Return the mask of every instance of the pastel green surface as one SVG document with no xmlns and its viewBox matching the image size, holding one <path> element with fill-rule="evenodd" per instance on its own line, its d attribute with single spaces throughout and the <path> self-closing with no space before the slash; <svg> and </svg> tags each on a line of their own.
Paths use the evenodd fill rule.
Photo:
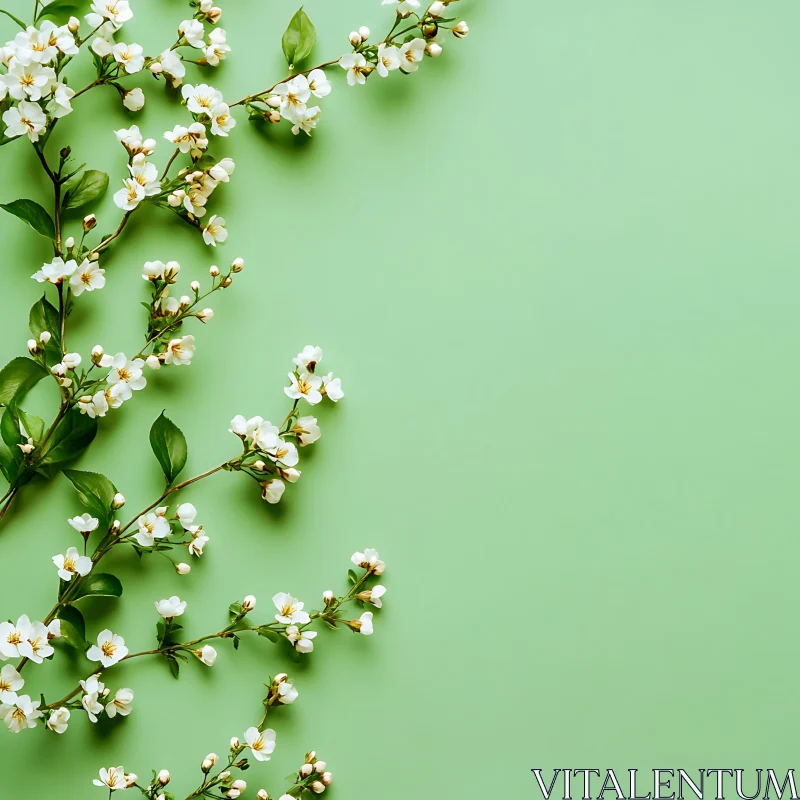
<svg viewBox="0 0 800 800">
<path fill-rule="evenodd" d="M 186 631 L 202 633 L 222 622 L 228 604 L 251 591 L 265 614 L 272 593 L 289 590 L 314 606 L 322 589 L 341 587 L 352 551 L 374 545 L 387 563 L 387 599 L 372 638 L 321 633 L 313 656 L 297 667 L 262 639 L 222 651 L 215 669 L 188 668 L 176 683 L 161 663 L 136 663 L 116 673 L 136 691 L 135 712 L 121 725 L 91 727 L 81 719 L 65 737 L 5 734 L 0 749 L 3 797 L 92 798 L 97 768 L 120 763 L 141 775 L 167 766 L 180 798 L 196 785 L 200 759 L 258 720 L 262 677 L 291 670 L 301 698 L 273 718 L 279 741 L 272 763 L 248 771 L 248 784 L 277 793 L 311 746 L 331 765 L 338 798 L 536 797 L 530 767 L 785 767 L 793 765 L 797 696 L 794 580 L 797 554 L 798 396 L 798 78 L 796 2 L 513 2 L 459 3 L 473 33 L 415 75 L 351 89 L 338 74 L 313 140 L 250 128 L 241 115 L 226 152 L 239 163 L 233 182 L 213 198 L 229 222 L 230 240 L 215 253 L 165 214 L 145 212 L 107 262 L 109 286 L 79 302 L 71 348 L 133 349 L 141 339 L 142 261 L 178 259 L 184 280 L 202 276 L 210 263 L 245 256 L 247 270 L 214 305 L 217 317 L 197 334 L 199 351 L 191 369 L 163 370 L 139 397 L 109 418 L 81 467 L 107 472 L 138 509 L 161 487 L 145 433 L 162 408 L 187 432 L 191 473 L 217 463 L 237 450 L 227 427 L 234 413 L 280 418 L 286 411 L 282 388 L 291 357 L 307 342 L 323 346 L 326 365 L 343 377 L 346 399 L 320 413 L 324 434 L 279 508 L 265 507 L 244 477 L 221 475 L 188 492 L 212 538 L 205 559 L 184 579 L 161 564 L 121 555 L 112 564 L 126 585 L 121 603 L 92 606 L 94 631 L 107 623 L 139 650 L 152 642 L 156 599 L 177 593 L 189 602 Z M 0 536 L 2 617 L 43 616 L 56 588 L 51 556 L 71 543 L 66 518 L 79 510 L 65 479 L 28 491 Z M 283 75 L 279 39 L 296 3 L 223 3 L 232 58 L 208 79 L 231 98 L 267 85 Z M 25 349 L 27 312 L 39 289 L 28 277 L 48 253 L 42 241 L 9 216 L 0 216 L 4 252 L 0 352 L 3 363 Z M 183 118 L 147 81 L 147 107 L 134 121 L 106 90 L 79 101 L 96 111 L 95 126 L 70 139 L 79 158 L 120 178 L 124 159 L 111 130 L 135 121 L 154 137 Z M 364 23 L 381 32 L 390 13 L 375 0 L 309 1 L 304 6 L 318 27 L 318 61 L 344 52 L 348 30 Z M 1 201 L 47 194 L 32 153 L 22 142 L 2 148 Z M 138 0 L 124 39 L 159 46 L 186 12 L 184 3 Z M 69 687 L 62 661 L 30 669 L 26 691 Z M 118 217 L 109 196 L 102 209 L 104 229 Z M 62 137 L 78 130 L 68 117 Z"/>
</svg>

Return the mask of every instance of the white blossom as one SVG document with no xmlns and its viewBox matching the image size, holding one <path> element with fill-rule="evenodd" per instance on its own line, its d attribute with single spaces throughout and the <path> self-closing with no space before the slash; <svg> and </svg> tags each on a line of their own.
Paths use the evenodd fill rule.
<svg viewBox="0 0 800 800">
<path fill-rule="evenodd" d="M 333 378 L 333 373 L 329 373 L 325 376 L 322 376 L 322 385 L 320 390 L 323 395 L 327 395 L 332 402 L 338 402 L 344 395 L 341 386 L 341 379 L 337 378 Z"/>
<path fill-rule="evenodd" d="M 405 17 L 420 8 L 420 0 L 383 0 L 381 5 L 389 5 L 394 6 L 397 13 Z"/>
<path fill-rule="evenodd" d="M 173 596 L 169 598 L 157 601 L 155 603 L 158 614 L 165 619 L 171 619 L 182 615 L 185 611 L 187 604 L 185 601 L 181 601 L 178 596 Z"/>
<path fill-rule="evenodd" d="M 100 674 L 94 674 L 88 678 L 79 682 L 84 695 L 81 699 L 81 704 L 92 723 L 96 723 L 99 715 L 105 710 L 99 700 L 108 696 L 108 691 L 100 680 Z"/>
<path fill-rule="evenodd" d="M 114 634 L 109 629 L 105 629 L 97 636 L 97 644 L 90 647 L 86 654 L 87 659 L 91 661 L 98 661 L 106 668 L 110 667 L 122 660 L 128 654 L 128 650 L 125 646 L 125 641 L 121 636 Z"/>
<path fill-rule="evenodd" d="M 76 547 L 71 547 L 67 549 L 66 554 L 53 556 L 52 559 L 58 570 L 59 577 L 64 581 L 70 582 L 74 575 L 85 576 L 92 570 L 93 563 L 90 557 L 80 555 Z"/>
<path fill-rule="evenodd" d="M 206 645 L 200 650 L 194 652 L 202 663 L 210 667 L 214 665 L 217 657 L 217 651 L 211 645 Z"/>
<path fill-rule="evenodd" d="M 226 31 L 221 28 L 215 28 L 209 35 L 209 45 L 203 49 L 206 61 L 210 66 L 217 66 L 227 55 L 231 49 L 227 42 Z"/>
<path fill-rule="evenodd" d="M 133 537 L 140 546 L 145 547 L 152 547 L 157 539 L 161 539 L 167 537 L 170 533 L 170 526 L 166 519 L 162 516 L 151 511 L 137 519 L 138 532 Z"/>
<path fill-rule="evenodd" d="M 40 64 L 33 62 L 27 65 L 15 62 L 9 70 L 1 79 L 7 88 L 9 96 L 17 100 L 24 100 L 37 101 L 47 94 L 56 81 L 56 74 L 54 69 L 50 67 L 44 67 Z"/>
<path fill-rule="evenodd" d="M 196 507 L 190 503 L 183 503 L 177 507 L 176 512 L 177 517 L 183 528 L 187 530 L 193 524 L 197 514 Z"/>
<path fill-rule="evenodd" d="M 0 623 L 0 654 L 4 659 L 24 657 L 24 654 L 20 648 L 26 645 L 28 635 L 31 629 L 31 623 L 28 615 L 23 615 L 18 620 L 16 624 L 9 622 L 4 622 Z"/>
<path fill-rule="evenodd" d="M 54 284 L 58 284 L 71 277 L 79 267 L 73 258 L 65 262 L 61 257 L 55 257 L 51 262 L 45 264 L 35 273 L 31 277 L 41 283 L 48 282 Z"/>
<path fill-rule="evenodd" d="M 385 568 L 385 563 L 379 559 L 377 550 L 373 549 L 365 549 L 365 552 L 357 552 L 352 555 L 351 560 L 355 565 L 373 572 L 376 576 L 383 573 Z"/>
<path fill-rule="evenodd" d="M 304 75 L 298 75 L 290 80 L 276 86 L 273 91 L 280 99 L 280 108 L 281 114 L 292 122 L 297 123 L 302 119 L 306 109 L 306 103 L 311 95 L 308 80 Z"/>
<path fill-rule="evenodd" d="M 221 217 L 214 215 L 209 220 L 207 224 L 203 229 L 203 240 L 207 245 L 214 246 L 218 243 L 222 243 L 227 239 L 228 233 L 225 227 L 225 220 Z"/>
<path fill-rule="evenodd" d="M 123 766 L 116 766 L 118 767 L 103 768 L 99 770 L 99 780 L 94 778 L 93 784 L 100 787 L 106 787 L 110 790 L 124 790 L 128 787 Z"/>
<path fill-rule="evenodd" d="M 142 390 L 146 385 L 146 378 L 144 378 L 142 368 L 144 364 L 143 359 L 138 358 L 130 360 L 121 352 L 112 357 L 108 354 L 104 355 L 101 362 L 102 366 L 112 368 L 108 375 L 106 380 L 112 388 L 112 395 L 118 397 L 124 401 L 130 399 L 133 391 Z"/>
<path fill-rule="evenodd" d="M 44 129 L 46 124 L 46 117 L 40 106 L 33 102 L 25 100 L 8 109 L 2 114 L 2 120 L 6 126 L 5 135 L 10 138 L 26 134 L 32 143 L 38 141 L 39 135 Z"/>
<path fill-rule="evenodd" d="M 103 288 L 106 282 L 105 275 L 105 270 L 99 267 L 97 262 L 84 259 L 80 265 L 76 267 L 69 279 L 70 287 L 74 296 L 79 296 L 85 291 L 90 291 Z"/>
<path fill-rule="evenodd" d="M 321 437 L 321 431 L 317 423 L 317 419 L 310 416 L 305 416 L 297 419 L 290 431 L 296 434 L 297 441 L 301 446 L 305 446 L 315 442 Z"/>
<path fill-rule="evenodd" d="M 402 45 L 400 49 L 400 54 L 401 62 L 400 67 L 403 72 L 408 73 L 412 73 L 418 70 L 419 64 L 424 59 L 425 48 L 426 44 L 424 39 L 417 38 Z"/>
<path fill-rule="evenodd" d="M 390 71 L 398 69 L 401 64 L 401 56 L 400 51 L 395 45 L 388 45 L 381 43 L 378 49 L 378 56 L 377 68 L 378 74 L 382 77 L 387 77 Z"/>
<path fill-rule="evenodd" d="M 137 87 L 123 94 L 123 105 L 128 111 L 136 112 L 142 109 L 145 103 L 145 96 L 142 89 Z"/>
<path fill-rule="evenodd" d="M 285 484 L 280 479 L 273 479 L 262 484 L 262 498 L 267 502 L 271 504 L 277 504 L 280 500 L 285 490 Z"/>
<path fill-rule="evenodd" d="M 132 178 L 144 189 L 144 196 L 153 196 L 158 194 L 160 190 L 160 182 L 158 179 L 158 171 L 156 165 L 146 161 L 146 156 L 142 153 L 138 153 L 133 158 L 131 163 L 128 168 Z"/>
<path fill-rule="evenodd" d="M 159 57 L 159 61 L 164 73 L 171 78 L 173 87 L 180 86 L 184 76 L 185 78 L 186 69 L 180 55 L 173 51 L 166 49 Z"/>
<path fill-rule="evenodd" d="M 307 80 L 309 89 L 314 96 L 321 99 L 329 95 L 332 87 L 325 73 L 322 69 L 313 69 L 308 75 Z"/>
<path fill-rule="evenodd" d="M 114 193 L 113 198 L 115 204 L 121 209 L 127 211 L 133 211 L 145 197 L 145 192 L 143 187 L 133 178 L 123 179 L 123 188 Z"/>
<path fill-rule="evenodd" d="M 316 366 L 321 362 L 323 355 L 322 349 L 318 346 L 306 345 L 304 348 L 292 361 L 302 371 L 311 373 L 315 372 Z"/>
<path fill-rule="evenodd" d="M 300 630 L 297 626 L 292 625 L 286 628 L 286 634 L 288 639 L 294 646 L 297 651 L 304 654 L 312 653 L 314 647 L 313 640 L 318 634 L 313 631 Z"/>
<path fill-rule="evenodd" d="M 141 71 L 144 64 L 144 58 L 143 49 L 139 44 L 133 43 L 129 45 L 122 43 L 117 43 L 112 48 L 111 53 L 115 61 L 121 65 L 126 73 L 131 74 Z"/>
<path fill-rule="evenodd" d="M 300 625 L 310 623 L 310 616 L 304 609 L 304 603 L 286 593 L 277 593 L 272 599 L 275 606 L 279 613 L 275 615 L 276 621 L 288 625 Z"/>
<path fill-rule="evenodd" d="M 91 396 L 86 396 L 79 398 L 78 407 L 81 413 L 87 415 L 91 418 L 104 417 L 109 409 L 109 402 L 104 391 L 99 391 Z"/>
<path fill-rule="evenodd" d="M 321 114 L 321 110 L 319 106 L 304 109 L 305 110 L 298 114 L 294 124 L 291 129 L 294 135 L 298 135 L 301 130 L 310 136 L 312 131 L 316 126 L 319 120 Z"/>
<path fill-rule="evenodd" d="M 292 704 L 298 698 L 299 694 L 298 690 L 292 684 L 287 681 L 283 681 L 277 686 L 278 696 L 278 701 L 283 704 Z"/>
<path fill-rule="evenodd" d="M 299 459 L 298 451 L 294 443 L 280 440 L 276 447 L 266 453 L 273 462 L 280 462 L 283 466 L 292 467 L 298 463 Z"/>
<path fill-rule="evenodd" d="M 4 721 L 9 730 L 14 733 L 18 733 L 25 729 L 36 727 L 36 720 L 42 717 L 42 713 L 39 709 L 41 700 L 32 701 L 28 695 L 23 695 L 16 698 L 13 703 L 9 704 L 4 703 L 0 704 L 0 716 Z"/>
<path fill-rule="evenodd" d="M 322 384 L 322 379 L 318 376 L 311 374 L 300 374 L 299 376 L 294 373 L 288 373 L 291 382 L 290 386 L 284 388 L 285 393 L 289 398 L 294 400 L 305 399 L 309 404 L 314 405 L 318 404 L 322 399 L 322 395 L 320 391 Z"/>
<path fill-rule="evenodd" d="M 75 94 L 74 90 L 65 84 L 59 82 L 54 85 L 52 90 L 53 96 L 47 106 L 47 109 L 50 115 L 56 118 L 61 118 L 72 112 L 71 99 Z"/>
<path fill-rule="evenodd" d="M 134 691 L 129 688 L 120 688 L 116 693 L 113 700 L 106 705 L 105 709 L 107 714 L 110 718 L 114 718 L 118 714 L 121 716 L 128 716 L 132 710 L 132 702 L 134 698 Z"/>
<path fill-rule="evenodd" d="M 68 519 L 68 524 L 80 533 L 88 533 L 95 530 L 99 524 L 99 520 L 87 513 Z"/>
<path fill-rule="evenodd" d="M 383 585 L 377 585 L 367 592 L 369 596 L 366 600 L 377 608 L 382 608 L 382 597 L 385 595 L 386 589 Z"/>
<path fill-rule="evenodd" d="M 220 136 L 227 136 L 232 128 L 236 126 L 236 121 L 230 113 L 229 106 L 225 103 L 217 103 L 211 110 L 209 115 L 211 119 L 211 133 Z"/>
<path fill-rule="evenodd" d="M 47 721 L 47 728 L 58 734 L 63 734 L 67 729 L 71 714 L 69 709 L 65 707 L 61 707 L 54 710 Z"/>
<path fill-rule="evenodd" d="M 349 85 L 364 84 L 366 81 L 366 77 L 369 72 L 370 68 L 364 56 L 360 53 L 353 53 L 342 56 L 338 64 L 347 71 L 347 81 Z"/>
<path fill-rule="evenodd" d="M 177 339 L 171 340 L 167 346 L 164 360 L 164 364 L 189 365 L 195 352 L 194 338 L 191 334 Z"/>
<path fill-rule="evenodd" d="M 372 635 L 373 631 L 373 612 L 364 612 L 357 622 L 357 631 L 363 635 Z"/>
<path fill-rule="evenodd" d="M 249 727 L 244 735 L 247 745 L 251 750 L 254 758 L 258 761 L 264 762 L 270 760 L 270 756 L 274 750 L 276 745 L 276 735 L 274 729 L 267 729 L 261 732 L 255 727 Z"/>
<path fill-rule="evenodd" d="M 205 39 L 204 41 L 205 32 L 204 27 L 199 20 L 192 19 L 182 20 L 178 27 L 178 30 L 192 47 L 203 49 L 205 46 Z"/>
<path fill-rule="evenodd" d="M 211 112 L 213 108 L 223 102 L 223 97 L 221 92 L 206 84 L 201 84 L 194 86 L 190 84 L 185 84 L 181 91 L 183 97 L 186 101 L 189 111 L 195 114 L 205 114 L 211 117 Z"/>
<path fill-rule="evenodd" d="M 22 689 L 25 683 L 22 677 L 12 665 L 8 664 L 3 666 L 0 672 L 0 703 L 11 704 L 16 700 L 18 691 Z"/>
<path fill-rule="evenodd" d="M 111 23 L 112 27 L 116 30 L 120 28 L 124 22 L 128 21 L 133 18 L 133 13 L 130 8 L 128 0 L 101 0 L 98 2 L 93 2 L 91 6 L 92 12 L 85 16 L 86 20 L 93 29 L 102 24 L 105 20 Z"/>
</svg>

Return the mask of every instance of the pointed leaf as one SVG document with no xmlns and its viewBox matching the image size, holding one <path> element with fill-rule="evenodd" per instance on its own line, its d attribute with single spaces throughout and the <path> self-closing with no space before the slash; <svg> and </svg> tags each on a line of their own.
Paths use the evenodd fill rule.
<svg viewBox="0 0 800 800">
<path fill-rule="evenodd" d="M 310 19 L 301 7 L 292 18 L 282 38 L 282 48 L 290 68 L 301 61 L 309 55 L 316 41 L 316 30 Z"/>
<path fill-rule="evenodd" d="M 85 170 L 67 185 L 64 198 L 63 209 L 70 209 L 79 208 L 97 199 L 103 195 L 108 187 L 109 177 L 106 173 L 98 170 Z"/>
<path fill-rule="evenodd" d="M 6 405 L 17 396 L 21 397 L 48 374 L 41 365 L 29 358 L 20 356 L 9 362 L 0 372 L 0 405 Z"/>
<path fill-rule="evenodd" d="M 258 628 L 258 635 L 268 639 L 269 640 L 274 643 L 278 643 L 282 637 L 275 631 L 268 628 Z"/>
<path fill-rule="evenodd" d="M 78 609 L 71 605 L 65 605 L 58 614 L 58 618 L 62 623 L 67 622 L 76 630 L 82 643 L 86 638 L 86 626 L 84 618 L 82 614 Z"/>
<path fill-rule="evenodd" d="M 55 227 L 52 219 L 46 210 L 40 205 L 34 201 L 27 199 L 19 199 L 7 204 L 0 204 L 0 207 L 24 221 L 39 234 L 50 239 L 55 239 Z"/>
<path fill-rule="evenodd" d="M 53 0 L 42 8 L 38 14 L 37 21 L 48 17 L 54 18 L 57 22 L 67 22 L 70 16 L 76 15 L 84 8 L 84 3 L 79 0 Z"/>
<path fill-rule="evenodd" d="M 11 19 L 20 26 L 21 29 L 23 30 L 27 29 L 25 23 L 17 17 L 8 11 L 4 9 L 0 9 L 0 13 L 4 14 Z"/>
<path fill-rule="evenodd" d="M 161 466 L 168 484 L 172 483 L 184 467 L 187 459 L 187 446 L 185 438 L 181 430 L 162 412 L 150 429 L 150 441 L 153 451 Z"/>
<path fill-rule="evenodd" d="M 39 461 L 40 466 L 56 465 L 73 459 L 82 453 L 95 438 L 97 431 L 97 419 L 92 419 L 76 410 L 72 410 L 63 418 L 47 443 L 43 458 Z"/>
<path fill-rule="evenodd" d="M 116 576 L 104 573 L 95 574 L 91 574 L 83 581 L 82 581 L 74 599 L 76 600 L 88 596 L 120 597 L 123 591 L 122 586 L 119 580 Z"/>
<path fill-rule="evenodd" d="M 80 502 L 85 506 L 91 515 L 99 519 L 102 527 L 107 527 L 112 513 L 112 503 L 117 490 L 113 483 L 102 474 L 91 472 L 75 470 L 64 470 L 63 474 L 73 485 L 78 493 Z"/>
</svg>

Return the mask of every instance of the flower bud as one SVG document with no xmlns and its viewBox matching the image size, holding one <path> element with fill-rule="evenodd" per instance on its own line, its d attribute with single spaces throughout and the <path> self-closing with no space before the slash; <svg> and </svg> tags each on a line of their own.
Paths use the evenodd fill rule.
<svg viewBox="0 0 800 800">
<path fill-rule="evenodd" d="M 302 765 L 302 766 L 299 772 L 302 777 L 307 777 L 311 775 L 313 771 L 313 767 L 310 763 L 306 763 Z"/>
<path fill-rule="evenodd" d="M 170 780 L 170 773 L 166 769 L 159 771 L 157 778 L 158 782 L 163 786 L 167 785 Z"/>
<path fill-rule="evenodd" d="M 469 27 L 465 21 L 460 21 L 457 25 L 453 27 L 452 32 L 456 38 L 463 39 L 468 35 L 469 31 Z"/>
<path fill-rule="evenodd" d="M 176 193 L 170 193 L 167 198 L 167 202 L 171 207 L 175 208 L 179 207 L 182 203 L 183 198 Z"/>
<path fill-rule="evenodd" d="M 301 475 L 301 471 L 294 468 L 279 468 L 279 472 L 282 478 L 283 478 L 291 483 L 296 483 L 300 479 Z"/>
<path fill-rule="evenodd" d="M 257 800 L 270 800 L 269 793 L 263 788 L 258 791 L 257 796 Z"/>
<path fill-rule="evenodd" d="M 156 141 L 152 138 L 148 138 L 143 141 L 141 149 L 144 155 L 151 155 L 154 151 L 156 147 Z"/>
<path fill-rule="evenodd" d="M 349 40 L 352 46 L 357 47 L 362 44 L 362 39 L 360 33 L 356 31 L 352 31 L 349 35 Z"/>
<path fill-rule="evenodd" d="M 276 108 L 280 107 L 281 103 L 281 98 L 276 95 L 271 95 L 265 101 L 268 106 L 272 108 Z"/>
<path fill-rule="evenodd" d="M 188 574 L 191 570 L 190 564 L 182 563 L 177 564 L 175 568 L 177 573 L 180 575 L 184 575 Z"/>
<path fill-rule="evenodd" d="M 164 274 L 164 279 L 169 282 L 174 282 L 174 280 L 180 270 L 180 264 L 176 261 L 170 261 L 165 265 Z"/>
<path fill-rule="evenodd" d="M 285 682 L 289 676 L 285 673 L 280 673 L 272 679 L 273 684 L 279 684 Z"/>
<path fill-rule="evenodd" d="M 365 42 L 368 40 L 371 33 L 369 27 L 365 26 L 361 26 L 358 31 L 362 41 Z"/>
<path fill-rule="evenodd" d="M 329 605 L 333 604 L 334 600 L 334 594 L 331 590 L 327 590 L 323 592 L 322 597 L 325 605 Z"/>
<path fill-rule="evenodd" d="M 316 757 L 316 752 L 313 750 L 307 753 L 305 757 L 305 762 L 311 764 L 315 761 L 317 760 Z"/>
<path fill-rule="evenodd" d="M 95 261 L 99 260 L 99 253 L 95 252 L 91 252 L 90 254 L 89 252 L 88 259 L 91 261 Z"/>
<path fill-rule="evenodd" d="M 80 26 L 80 20 L 72 15 L 68 21 L 68 28 L 72 33 L 76 33 Z"/>
<path fill-rule="evenodd" d="M 126 498 L 121 493 L 117 492 L 114 496 L 112 503 L 112 508 L 117 509 L 122 508 L 126 502 Z"/>
<path fill-rule="evenodd" d="M 327 765 L 325 761 L 319 760 L 313 764 L 314 771 L 320 773 L 324 773 Z"/>
<path fill-rule="evenodd" d="M 139 777 L 134 773 L 126 773 L 125 778 L 126 788 L 129 788 L 135 785 Z"/>
<path fill-rule="evenodd" d="M 240 740 L 236 737 L 235 736 L 230 739 L 230 749 L 232 750 L 239 749 L 241 746 Z"/>
<path fill-rule="evenodd" d="M 51 337 L 51 333 L 48 331 L 44 331 L 39 335 L 39 340 L 42 344 L 46 345 L 50 341 Z"/>
<path fill-rule="evenodd" d="M 30 353 L 34 356 L 38 351 L 39 343 L 34 339 L 29 339 L 27 342 L 27 347 Z"/>
<path fill-rule="evenodd" d="M 212 265 L 209 269 L 209 273 L 212 277 L 216 278 L 215 277 L 219 276 L 220 272 L 219 268 L 215 265 Z"/>
<path fill-rule="evenodd" d="M 153 75 L 157 75 L 163 71 L 163 66 L 159 61 L 154 61 L 149 65 L 149 69 Z"/>
<path fill-rule="evenodd" d="M 279 123 L 281 120 L 281 114 L 276 110 L 274 110 L 269 113 L 265 115 L 265 120 L 273 124 Z"/>
<path fill-rule="evenodd" d="M 236 800 L 240 796 L 241 792 L 240 790 L 233 788 L 229 788 L 226 792 L 225 796 L 230 800 Z"/>
<path fill-rule="evenodd" d="M 266 464 L 262 460 L 258 460 L 253 464 L 253 468 L 258 471 L 262 471 L 266 468 Z"/>
<path fill-rule="evenodd" d="M 161 362 L 157 355 L 151 354 L 146 358 L 145 362 L 148 367 L 153 370 L 159 370 L 161 367 Z"/>
<path fill-rule="evenodd" d="M 75 246 L 75 241 L 74 237 L 69 237 L 64 241 L 64 245 L 67 249 L 71 249 Z"/>
<path fill-rule="evenodd" d="M 320 794 L 324 792 L 326 788 L 325 784 L 320 781 L 315 781 L 311 784 L 311 788 L 314 793 Z"/>
<path fill-rule="evenodd" d="M 436 0 L 436 2 L 432 3 L 428 10 L 429 16 L 437 18 L 441 16 L 446 12 L 445 3 L 440 1 L 441 0 Z"/>
<path fill-rule="evenodd" d="M 239 257 L 234 260 L 231 265 L 231 272 L 237 273 L 241 272 L 244 268 L 244 263 L 245 263 L 243 258 Z"/>
<path fill-rule="evenodd" d="M 242 603 L 242 609 L 246 612 L 252 611 L 256 606 L 256 598 L 252 595 L 247 595 L 244 599 Z"/>
<path fill-rule="evenodd" d="M 238 779 L 233 782 L 232 787 L 233 789 L 237 789 L 241 792 L 246 790 L 247 785 L 244 780 Z"/>
<path fill-rule="evenodd" d="M 193 292 L 198 293 L 200 289 L 200 286 L 199 282 L 195 280 L 190 284 L 190 288 L 191 288 Z"/>
<path fill-rule="evenodd" d="M 114 520 L 113 524 L 112 525 L 112 531 L 116 532 L 120 530 L 121 524 L 119 520 Z"/>
<path fill-rule="evenodd" d="M 322 782 L 327 786 L 331 785 L 333 778 L 332 773 L 328 772 L 324 772 L 321 778 Z"/>
<path fill-rule="evenodd" d="M 222 282 L 221 284 L 222 288 L 226 288 L 230 286 L 232 283 L 232 278 L 230 277 L 226 277 Z"/>
<path fill-rule="evenodd" d="M 185 295 L 181 297 L 179 302 L 180 306 L 187 306 L 191 305 L 191 297 Z"/>
<path fill-rule="evenodd" d="M 230 776 L 230 772 L 226 770 L 222 772 L 221 772 L 218 777 L 219 777 L 220 781 L 224 781 L 228 779 Z"/>
<path fill-rule="evenodd" d="M 213 309 L 209 308 L 206 308 L 197 313 L 197 317 L 201 322 L 205 323 L 209 321 L 213 318 L 214 314 Z"/>
<path fill-rule="evenodd" d="M 93 229 L 97 224 L 97 218 L 93 213 L 84 217 L 83 222 L 83 230 L 87 232 Z"/>
<path fill-rule="evenodd" d="M 431 57 L 435 58 L 441 55 L 443 48 L 438 43 L 434 42 L 429 42 L 426 46 L 425 50 L 427 54 Z"/>
</svg>

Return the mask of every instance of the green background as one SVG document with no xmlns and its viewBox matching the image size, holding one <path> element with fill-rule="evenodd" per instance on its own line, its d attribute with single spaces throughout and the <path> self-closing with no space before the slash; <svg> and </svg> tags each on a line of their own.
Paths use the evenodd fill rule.
<svg viewBox="0 0 800 800">
<path fill-rule="evenodd" d="M 301 692 L 297 704 L 274 715 L 279 744 L 272 762 L 249 770 L 246 779 L 275 793 L 311 746 L 330 763 L 339 798 L 537 797 L 531 767 L 782 767 L 792 766 L 797 713 L 794 581 L 797 555 L 798 378 L 798 32 L 800 9 L 795 2 L 495 2 L 458 4 L 473 32 L 413 75 L 351 88 L 338 73 L 313 140 L 240 122 L 221 153 L 236 158 L 239 170 L 213 201 L 229 222 L 230 241 L 214 253 L 168 215 L 147 209 L 106 261 L 108 288 L 79 299 L 71 348 L 135 349 L 142 335 L 143 260 L 178 259 L 185 284 L 212 264 L 244 255 L 248 268 L 216 302 L 191 369 L 162 370 L 143 393 L 105 421 L 97 443 L 79 465 L 109 474 L 137 509 L 156 496 L 161 483 L 145 434 L 162 407 L 188 434 L 191 475 L 237 452 L 227 426 L 234 413 L 282 418 L 287 406 L 282 390 L 291 357 L 308 342 L 325 348 L 325 366 L 342 376 L 346 398 L 320 412 L 323 434 L 279 508 L 266 507 L 243 476 L 219 475 L 188 492 L 212 538 L 202 563 L 181 579 L 163 563 L 116 555 L 113 566 L 125 583 L 123 602 L 91 607 L 95 632 L 107 623 L 137 650 L 151 645 L 156 617 L 152 601 L 177 593 L 188 602 L 186 632 L 199 635 L 220 625 L 229 603 L 253 592 L 263 619 L 274 591 L 290 591 L 315 606 L 321 590 L 342 587 L 351 552 L 373 545 L 387 562 L 387 599 L 372 638 L 322 632 L 312 657 L 296 666 L 265 640 L 249 641 L 236 653 L 224 646 L 213 671 L 190 664 L 176 683 L 162 663 L 133 663 L 108 681 L 136 689 L 135 712 L 121 724 L 91 727 L 82 717 L 58 740 L 40 730 L 2 737 L 3 796 L 95 797 L 90 782 L 100 766 L 119 763 L 141 775 L 167 766 L 179 797 L 197 785 L 200 759 L 258 720 L 263 678 L 287 668 Z M 64 479 L 28 490 L 0 536 L 3 617 L 44 615 L 57 581 L 50 557 L 73 542 L 65 518 L 80 511 Z M 233 54 L 208 80 L 232 98 L 273 83 L 284 73 L 278 39 L 296 4 L 264 1 L 222 4 Z M 81 160 L 121 178 L 125 160 L 111 130 L 136 121 L 152 137 L 186 118 L 145 79 L 145 111 L 133 120 L 106 89 L 80 100 L 97 114 L 88 130 L 70 116 L 60 128 Z M 3 215 L 2 362 L 25 349 L 27 312 L 39 289 L 28 277 L 48 255 L 42 240 Z M 306 9 L 318 27 L 317 61 L 345 52 L 348 31 L 364 23 L 381 32 L 392 15 L 375 0 L 307 0 Z M 184 3 L 137 0 L 122 39 L 160 48 L 186 10 Z M 1 201 L 47 194 L 31 150 L 21 142 L 2 148 Z M 26 673 L 31 694 L 69 687 L 62 658 Z M 100 215 L 103 230 L 119 218 L 108 194 Z"/>
</svg>

